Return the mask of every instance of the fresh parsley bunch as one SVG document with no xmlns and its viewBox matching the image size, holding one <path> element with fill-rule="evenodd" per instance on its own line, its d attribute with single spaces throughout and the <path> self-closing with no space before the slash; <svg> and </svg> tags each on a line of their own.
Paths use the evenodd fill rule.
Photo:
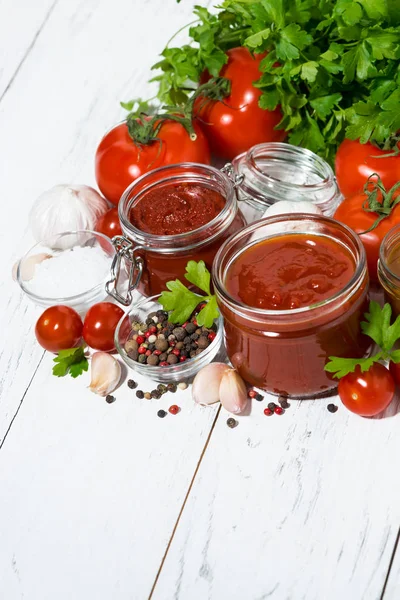
<svg viewBox="0 0 400 600">
<path fill-rule="evenodd" d="M 329 357 L 329 361 L 325 367 L 326 371 L 333 374 L 333 377 L 340 378 L 344 377 L 348 374 L 354 372 L 357 366 L 360 366 L 361 372 L 367 372 L 374 363 L 384 361 L 400 362 L 400 349 L 394 349 L 395 344 L 400 338 L 400 314 L 391 326 L 391 322 L 392 310 L 390 304 L 386 303 L 382 309 L 376 301 L 371 301 L 369 307 L 369 312 L 364 315 L 366 320 L 361 323 L 361 328 L 364 334 L 368 335 L 375 343 L 379 347 L 379 351 L 370 357 L 354 359 L 352 358 Z"/>
<path fill-rule="evenodd" d="M 256 53 L 269 52 L 261 64 L 262 76 L 256 84 L 262 91 L 260 106 L 269 111 L 280 105 L 284 116 L 278 128 L 287 130 L 291 144 L 304 146 L 332 162 L 338 146 L 344 138 L 360 139 L 362 143 L 369 141 L 386 150 L 397 148 L 397 133 L 400 129 L 400 0 L 224 0 L 214 13 L 201 6 L 195 6 L 194 15 L 199 21 L 189 29 L 191 43 L 182 47 L 166 47 L 162 54 L 162 60 L 152 67 L 162 72 L 153 79 L 159 83 L 159 99 L 170 104 L 183 104 L 191 90 L 197 86 L 202 72 L 207 69 L 212 76 L 217 76 L 227 60 L 225 50 L 243 45 Z"/>
</svg>

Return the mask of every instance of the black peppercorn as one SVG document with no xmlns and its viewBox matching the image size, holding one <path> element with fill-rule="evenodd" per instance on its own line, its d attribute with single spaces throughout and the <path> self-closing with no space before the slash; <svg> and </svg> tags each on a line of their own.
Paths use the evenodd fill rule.
<svg viewBox="0 0 400 600">
<path fill-rule="evenodd" d="M 327 405 L 327 408 L 329 412 L 334 413 L 338 410 L 338 406 L 337 406 L 332 403 L 331 403 Z"/>
<path fill-rule="evenodd" d="M 274 411 L 277 406 L 275 403 L 272 402 L 268 404 L 268 408 L 272 411 Z"/>
<path fill-rule="evenodd" d="M 264 396 L 262 394 L 258 393 L 257 393 L 254 399 L 257 401 L 259 401 L 259 402 L 263 400 L 264 398 Z"/>
<path fill-rule="evenodd" d="M 235 428 L 236 427 L 238 423 L 233 417 L 227 419 L 227 423 L 228 427 L 233 428 Z"/>
<path fill-rule="evenodd" d="M 167 390 L 170 392 L 175 393 L 177 390 L 177 385 L 174 383 L 168 383 L 167 386 Z"/>
<path fill-rule="evenodd" d="M 283 409 L 286 409 L 290 407 L 290 405 L 287 400 L 286 398 L 282 397 L 281 399 L 281 396 L 278 400 L 280 405 Z"/>
<path fill-rule="evenodd" d="M 110 404 L 114 402 L 116 399 L 115 397 L 109 394 L 109 395 L 106 396 L 106 402 Z"/>
<path fill-rule="evenodd" d="M 136 393 L 136 395 L 139 399 L 143 399 L 144 397 L 144 392 L 142 390 L 138 390 Z"/>
<path fill-rule="evenodd" d="M 159 399 L 161 396 L 161 392 L 158 390 L 152 390 L 151 393 L 151 397 L 155 399 Z"/>
<path fill-rule="evenodd" d="M 168 413 L 164 410 L 159 410 L 157 413 L 157 414 L 160 418 L 164 418 L 167 414 Z"/>
<path fill-rule="evenodd" d="M 134 389 L 136 388 L 138 384 L 134 380 L 130 379 L 127 382 L 127 384 L 130 389 Z"/>
<path fill-rule="evenodd" d="M 193 334 L 195 332 L 196 328 L 196 325 L 195 327 L 194 323 L 189 322 L 186 327 L 186 333 L 189 335 Z"/>
</svg>

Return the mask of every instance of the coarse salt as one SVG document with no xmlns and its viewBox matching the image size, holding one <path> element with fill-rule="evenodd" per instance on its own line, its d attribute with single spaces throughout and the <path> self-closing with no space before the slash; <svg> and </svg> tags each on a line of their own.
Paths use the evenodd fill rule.
<svg viewBox="0 0 400 600">
<path fill-rule="evenodd" d="M 35 266 L 35 273 L 29 284 L 29 291 L 39 296 L 49 298 L 68 298 L 86 292 L 104 281 L 104 284 L 108 278 L 112 259 L 98 246 L 93 247 L 87 246 L 83 247 L 79 246 L 54 255 L 51 259 L 45 260 Z"/>
</svg>

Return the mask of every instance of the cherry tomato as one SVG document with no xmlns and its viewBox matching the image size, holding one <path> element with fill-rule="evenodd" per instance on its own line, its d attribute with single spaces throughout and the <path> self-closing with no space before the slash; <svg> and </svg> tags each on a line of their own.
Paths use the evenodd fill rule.
<svg viewBox="0 0 400 600">
<path fill-rule="evenodd" d="M 389 153 L 379 149 L 370 143 L 362 144 L 357 140 L 351 140 L 345 139 L 340 145 L 337 152 L 335 160 L 335 166 L 336 176 L 340 190 L 345 197 L 349 197 L 362 191 L 365 183 L 369 176 L 374 173 L 378 174 L 386 188 L 389 189 L 400 180 L 400 156 L 383 157 Z"/>
<path fill-rule="evenodd" d="M 96 179 L 99 187 L 104 196 L 112 203 L 117 205 L 123 192 L 137 178 L 147 172 L 162 166 L 184 162 L 193 162 L 210 164 L 210 153 L 207 140 L 196 122 L 194 128 L 197 137 L 194 141 L 181 123 L 170 121 L 165 121 L 158 132 L 157 139 L 139 148 L 130 137 L 126 123 L 119 124 L 105 135 L 97 148 L 95 160 Z"/>
<path fill-rule="evenodd" d="M 341 400 L 348 410 L 362 416 L 374 416 L 385 410 L 392 400 L 395 392 L 395 385 L 392 376 L 387 368 L 379 363 L 374 363 L 367 372 L 363 373 L 358 365 L 355 371 L 347 375 L 340 379 L 338 389 L 338 393 Z"/>
<path fill-rule="evenodd" d="M 94 229 L 94 230 L 107 236 L 110 238 L 117 236 L 122 235 L 122 231 L 118 214 L 118 207 L 112 208 L 99 218 Z"/>
<path fill-rule="evenodd" d="M 261 109 L 258 104 L 262 91 L 253 86 L 253 82 L 258 80 L 261 75 L 259 68 L 260 63 L 264 55 L 257 55 L 253 56 L 247 48 L 239 47 L 227 51 L 228 61 L 220 71 L 220 76 L 231 80 L 231 95 L 222 101 L 204 101 L 201 97 L 197 104 L 199 117 L 202 129 L 206 133 L 212 151 L 216 156 L 231 160 L 236 156 L 246 151 L 255 144 L 266 142 L 282 141 L 287 136 L 284 131 L 274 129 L 283 117 L 279 107 L 273 111 Z"/>
<path fill-rule="evenodd" d="M 93 305 L 87 312 L 84 320 L 83 329 L 83 337 L 86 343 L 93 349 L 109 352 L 115 350 L 114 338 L 114 334 L 116 327 L 124 312 L 121 308 L 116 305 L 109 302 L 103 302 Z"/>
<path fill-rule="evenodd" d="M 347 225 L 357 233 L 365 231 L 371 227 L 378 217 L 376 213 L 372 212 L 368 212 L 363 209 L 363 205 L 367 198 L 365 194 L 357 194 L 344 200 L 338 207 L 333 217 Z M 360 238 L 366 250 L 368 268 L 371 280 L 377 283 L 377 263 L 379 256 L 379 250 L 383 238 L 391 228 L 400 223 L 400 203 L 392 211 L 389 216 L 382 220 L 376 228 L 369 232 L 361 234 Z M 400 190 L 393 194 L 394 199 L 400 194 Z"/>
<path fill-rule="evenodd" d="M 83 323 L 78 313 L 70 307 L 62 305 L 56 305 L 45 310 L 36 323 L 35 332 L 37 340 L 42 347 L 51 352 L 57 352 L 61 350 L 72 348 L 78 345 L 82 337 Z"/>
<path fill-rule="evenodd" d="M 391 361 L 389 364 L 389 370 L 394 380 L 397 385 L 400 385 L 400 363 L 395 363 Z"/>
</svg>

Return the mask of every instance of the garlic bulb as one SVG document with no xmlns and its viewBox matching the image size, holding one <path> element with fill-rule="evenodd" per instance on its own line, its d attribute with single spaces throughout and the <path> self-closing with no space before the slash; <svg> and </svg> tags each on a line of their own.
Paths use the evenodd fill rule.
<svg viewBox="0 0 400 600">
<path fill-rule="evenodd" d="M 232 369 L 224 363 L 220 363 L 214 362 L 204 367 L 196 374 L 192 387 L 192 396 L 195 402 L 202 405 L 208 405 L 216 403 L 220 400 L 219 390 L 223 374 Z"/>
<path fill-rule="evenodd" d="M 16 281 L 17 277 L 18 266 L 20 266 L 20 279 L 23 281 L 28 281 L 32 279 L 35 273 L 35 268 L 37 264 L 39 264 L 45 260 L 52 258 L 52 256 L 48 254 L 44 253 L 37 253 L 39 254 L 32 255 L 18 261 L 13 265 L 12 274 L 13 280 Z"/>
<path fill-rule="evenodd" d="M 303 213 L 313 214 L 317 214 L 321 215 L 322 213 L 321 209 L 315 204 L 311 202 L 307 201 L 294 201 L 280 200 L 268 207 L 264 213 L 262 218 L 278 215 L 284 214 Z"/>
<path fill-rule="evenodd" d="M 54 235 L 68 231 L 87 230 L 93 230 L 99 217 L 103 215 L 109 208 L 107 202 L 93 188 L 83 185 L 57 185 L 42 194 L 36 201 L 31 210 L 29 220 L 34 237 L 38 242 L 51 239 Z M 69 248 L 77 244 L 80 240 L 73 240 L 74 236 L 69 236 L 61 240 L 51 246 L 62 249 Z"/>
<path fill-rule="evenodd" d="M 121 377 L 121 365 L 113 356 L 105 352 L 97 352 L 93 354 L 91 361 L 91 382 L 89 388 L 92 392 L 104 397 L 114 391 L 118 385 Z"/>
<path fill-rule="evenodd" d="M 219 395 L 221 403 L 225 409 L 232 413 L 237 414 L 242 412 L 246 407 L 248 402 L 248 398 L 246 386 L 243 380 L 235 369 L 230 369 L 224 373 L 219 388 Z"/>
</svg>

